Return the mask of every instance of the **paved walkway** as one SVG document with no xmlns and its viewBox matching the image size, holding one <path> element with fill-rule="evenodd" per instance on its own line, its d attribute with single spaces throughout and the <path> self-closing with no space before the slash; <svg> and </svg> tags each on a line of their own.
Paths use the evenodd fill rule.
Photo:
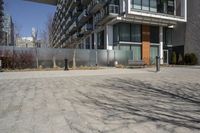
<svg viewBox="0 0 200 133">
<path fill-rule="evenodd" d="M 0 133 L 200 133 L 200 69 L 178 68 L 162 68 L 161 72 L 155 74 L 154 69 L 109 69 L 85 71 L 73 71 L 65 72 L 61 71 L 49 72 L 22 72 L 0 73 Z"/>
</svg>

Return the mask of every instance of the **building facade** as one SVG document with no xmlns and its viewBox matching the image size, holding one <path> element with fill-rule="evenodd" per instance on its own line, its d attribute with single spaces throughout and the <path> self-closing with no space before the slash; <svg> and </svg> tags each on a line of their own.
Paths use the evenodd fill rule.
<svg viewBox="0 0 200 133">
<path fill-rule="evenodd" d="M 184 25 L 187 21 L 187 0 L 57 0 L 57 7 L 53 23 L 53 33 L 52 43 L 54 48 L 79 48 L 86 49 L 129 50 L 133 51 L 133 55 L 134 60 L 143 60 L 146 64 L 150 64 L 154 62 L 156 56 L 161 56 L 161 63 L 168 63 L 170 57 L 169 56 L 172 49 L 174 39 L 173 34 L 175 35 L 174 30 L 178 28 L 179 23 Z M 49 4 L 56 4 L 54 3 L 49 3 L 46 1 Z"/>
<path fill-rule="evenodd" d="M 172 28 L 176 27 L 177 23 L 185 23 L 187 20 L 187 0 L 79 0 L 71 0 L 66 1 L 64 0 L 60 0 L 57 7 L 57 11 L 55 14 L 53 26 L 54 28 L 54 35 L 53 41 L 54 47 L 77 47 L 87 49 L 104 49 L 111 50 L 115 49 L 124 50 L 132 50 L 134 54 L 134 60 L 144 60 L 148 64 L 152 63 L 157 55 L 161 57 L 161 63 L 168 63 L 171 46 L 173 44 L 171 36 Z"/>
<path fill-rule="evenodd" d="M 9 46 L 14 46 L 15 45 L 14 32 L 14 24 L 12 20 L 12 17 L 5 13 L 4 12 L 3 21 L 4 19 L 3 24 L 3 30 L 5 34 L 4 37 L 4 45 Z"/>
</svg>

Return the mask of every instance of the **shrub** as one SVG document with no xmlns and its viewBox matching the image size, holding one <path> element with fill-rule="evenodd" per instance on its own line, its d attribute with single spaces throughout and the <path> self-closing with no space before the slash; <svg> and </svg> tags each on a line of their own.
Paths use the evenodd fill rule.
<svg viewBox="0 0 200 133">
<path fill-rule="evenodd" d="M 196 65 L 198 63 L 198 59 L 196 55 L 194 53 L 190 53 L 190 55 L 188 52 L 186 55 L 185 53 L 184 61 L 186 65 Z"/>
<path fill-rule="evenodd" d="M 176 64 L 177 62 L 176 52 L 173 52 L 172 55 L 172 64 Z"/>
<path fill-rule="evenodd" d="M 191 60 L 190 65 L 196 65 L 198 62 L 197 56 L 193 53 L 191 53 L 190 56 L 190 62 Z"/>
<path fill-rule="evenodd" d="M 191 61 L 190 60 L 190 54 L 187 53 L 186 55 L 185 53 L 184 60 L 185 65 L 189 65 Z"/>
<path fill-rule="evenodd" d="M 182 54 L 179 54 L 178 59 L 178 64 L 181 65 L 183 64 L 183 59 Z"/>
<path fill-rule="evenodd" d="M 19 69 L 32 68 L 34 64 L 34 57 L 32 53 L 31 52 L 21 51 L 14 51 L 12 52 L 8 50 L 4 50 L 4 51 L 0 53 L 3 53 L 1 58 L 0 56 L 1 61 L 2 59 L 2 64 L 3 68 L 9 69 L 13 68 L 11 69 Z"/>
</svg>

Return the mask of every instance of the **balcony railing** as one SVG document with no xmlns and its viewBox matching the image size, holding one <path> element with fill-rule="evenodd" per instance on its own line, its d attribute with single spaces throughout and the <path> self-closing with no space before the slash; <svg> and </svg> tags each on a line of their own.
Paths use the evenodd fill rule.
<svg viewBox="0 0 200 133">
<path fill-rule="evenodd" d="M 77 20 L 78 20 L 79 23 L 82 19 L 83 19 L 87 17 L 89 15 L 87 10 L 85 8 L 83 11 L 79 16 Z"/>
<path fill-rule="evenodd" d="M 86 24 L 81 28 L 81 32 L 79 33 L 84 34 L 85 34 L 93 30 L 93 25 L 91 24 Z"/>
<path fill-rule="evenodd" d="M 73 11 L 72 10 L 72 15 L 73 17 L 78 15 L 82 12 L 82 8 L 80 7 L 75 7 Z"/>
<path fill-rule="evenodd" d="M 119 9 L 120 11 L 119 6 L 120 5 L 109 4 L 109 5 L 104 8 L 104 9 L 99 12 L 101 13 L 98 13 L 95 17 L 94 23 L 96 24 L 102 21 L 103 22 L 109 21 L 108 20 L 113 18 L 119 15 Z"/>
<path fill-rule="evenodd" d="M 109 0 L 92 0 L 88 6 L 88 11 L 93 14 L 94 13 L 95 13 L 102 8 L 103 8 L 104 5 L 108 3 L 106 2 L 109 2 Z"/>
</svg>

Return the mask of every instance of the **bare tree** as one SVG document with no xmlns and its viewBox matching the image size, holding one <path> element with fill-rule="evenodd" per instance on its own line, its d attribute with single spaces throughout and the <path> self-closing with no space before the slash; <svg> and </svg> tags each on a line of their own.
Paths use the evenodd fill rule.
<svg viewBox="0 0 200 133">
<path fill-rule="evenodd" d="M 53 17 L 50 13 L 47 17 L 47 21 L 45 23 L 45 29 L 41 31 L 40 36 L 43 43 L 45 47 L 52 47 L 52 40 L 51 42 L 52 38 L 52 30 L 53 28 L 52 27 Z"/>
<path fill-rule="evenodd" d="M 54 46 L 52 44 L 53 34 L 52 36 L 53 28 L 52 24 L 53 22 L 53 15 L 51 14 L 52 15 L 48 15 L 47 24 L 46 22 L 48 36 L 48 42 L 50 47 Z"/>
<path fill-rule="evenodd" d="M 15 43 L 17 46 L 16 42 L 17 44 L 17 38 L 18 40 L 21 36 L 21 32 L 22 26 L 18 24 L 15 22 L 14 23 L 14 33 Z"/>
</svg>

